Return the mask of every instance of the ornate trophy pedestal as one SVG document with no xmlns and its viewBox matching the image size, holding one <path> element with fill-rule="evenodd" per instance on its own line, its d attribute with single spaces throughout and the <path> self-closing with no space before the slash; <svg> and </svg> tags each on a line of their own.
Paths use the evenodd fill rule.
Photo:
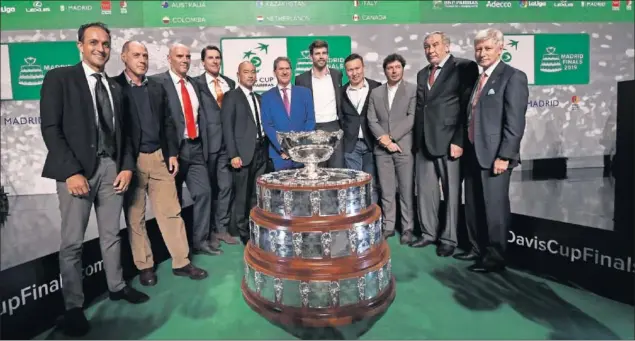
<svg viewBox="0 0 635 341">
<path fill-rule="evenodd" d="M 257 206 L 250 212 L 250 240 L 244 252 L 245 274 L 241 289 L 245 299 L 252 309 L 273 322 L 289 326 L 314 327 L 331 327 L 348 325 L 356 321 L 372 318 L 384 312 L 395 298 L 395 284 L 391 270 L 390 250 L 381 233 L 381 213 L 379 207 L 371 202 L 372 187 L 371 176 L 367 173 L 345 169 L 319 169 L 320 180 L 306 181 L 297 176 L 298 170 L 285 170 L 263 175 L 257 182 Z"/>
</svg>

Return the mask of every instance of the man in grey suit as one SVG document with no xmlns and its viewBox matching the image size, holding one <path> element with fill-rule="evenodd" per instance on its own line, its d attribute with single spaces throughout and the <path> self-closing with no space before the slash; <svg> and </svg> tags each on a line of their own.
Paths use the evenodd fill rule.
<svg viewBox="0 0 635 341">
<path fill-rule="evenodd" d="M 210 237 L 211 248 L 220 249 L 220 241 L 230 244 L 238 244 L 237 240 L 232 237 L 229 232 L 230 216 L 230 210 L 233 196 L 232 183 L 233 179 L 226 149 L 222 139 L 221 109 L 225 93 L 234 89 L 236 85 L 234 81 L 224 75 L 220 74 L 220 67 L 222 60 L 221 50 L 216 46 L 211 45 L 203 48 L 201 52 L 201 60 L 206 72 L 195 78 L 200 84 L 202 101 L 209 115 L 207 134 L 211 146 L 208 150 L 208 169 L 210 176 L 213 201 L 212 210 L 214 214 L 212 221 L 213 228 Z"/>
<path fill-rule="evenodd" d="M 527 77 L 525 73 L 506 64 L 500 60 L 503 49 L 504 38 L 501 31 L 494 29 L 486 29 L 478 33 L 474 39 L 476 60 L 483 69 L 472 95 L 468 109 L 468 121 L 465 162 L 465 204 L 467 229 L 472 248 L 466 254 L 457 255 L 457 258 L 477 261 L 467 269 L 476 272 L 497 272 L 505 269 L 504 253 L 506 248 L 508 230 L 511 219 L 509 188 L 512 169 L 520 163 L 520 146 L 525 127 L 525 117 L 529 94 Z"/>
<path fill-rule="evenodd" d="M 207 167 L 208 151 L 214 148 L 219 148 L 222 140 L 209 141 L 207 130 L 209 122 L 200 94 L 199 83 L 187 75 L 191 62 L 190 48 L 181 44 L 175 44 L 170 48 L 168 58 L 170 66 L 167 72 L 152 77 L 162 83 L 167 93 L 169 105 L 179 138 L 179 162 L 180 170 L 176 178 L 176 187 L 182 204 L 182 196 L 183 182 L 185 182 L 194 202 L 193 209 L 194 220 L 192 241 L 194 254 L 219 255 L 221 251 L 212 247 L 209 238 L 211 218 L 211 189 Z"/>
<path fill-rule="evenodd" d="M 430 64 L 418 72 L 417 79 L 417 100 L 415 120 L 413 153 L 416 159 L 417 193 L 418 212 L 422 230 L 422 238 L 411 245 L 413 247 L 424 247 L 438 243 L 436 250 L 437 256 L 446 257 L 454 253 L 457 243 L 457 226 L 459 214 L 461 181 L 460 176 L 460 158 L 463 152 L 464 128 L 466 117 L 466 108 L 475 82 L 478 76 L 478 65 L 473 61 L 454 57 L 450 52 L 450 39 L 442 32 L 433 32 L 424 39 L 425 54 Z M 439 217 L 439 210 L 441 202 L 439 186 L 440 179 L 443 192 L 445 224 L 440 226 Z"/>
<path fill-rule="evenodd" d="M 370 130 L 379 143 L 373 148 L 376 158 L 378 178 L 382 192 L 381 197 L 383 220 L 383 232 L 386 237 L 390 237 L 395 234 L 396 210 L 396 191 L 398 187 L 401 212 L 401 223 L 402 227 L 401 244 L 410 244 L 415 240 L 412 233 L 414 225 L 413 189 L 414 181 L 414 159 L 411 151 L 413 138 L 412 131 L 414 123 L 416 99 L 416 85 L 403 80 L 403 73 L 406 62 L 402 55 L 392 54 L 383 59 L 383 68 L 388 82 L 372 90 L 367 115 L 367 119 Z"/>
</svg>

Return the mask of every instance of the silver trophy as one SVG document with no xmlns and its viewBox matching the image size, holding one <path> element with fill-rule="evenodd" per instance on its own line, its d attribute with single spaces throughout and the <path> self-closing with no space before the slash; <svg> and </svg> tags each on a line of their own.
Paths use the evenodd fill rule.
<svg viewBox="0 0 635 341">
<path fill-rule="evenodd" d="M 331 156 L 343 135 L 343 131 L 329 132 L 318 130 L 307 132 L 277 132 L 277 138 L 283 152 L 287 154 L 293 161 L 305 164 L 304 168 L 297 171 L 295 175 L 298 180 L 307 181 L 323 181 L 328 179 L 329 175 L 327 171 L 318 167 L 319 163 L 327 161 Z"/>
</svg>

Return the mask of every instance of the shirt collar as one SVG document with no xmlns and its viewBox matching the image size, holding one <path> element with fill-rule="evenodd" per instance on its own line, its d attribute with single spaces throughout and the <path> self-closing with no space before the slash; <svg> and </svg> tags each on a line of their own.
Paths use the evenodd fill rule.
<svg viewBox="0 0 635 341">
<path fill-rule="evenodd" d="M 290 92 L 292 85 L 291 87 L 291 83 L 289 83 L 285 88 L 289 90 Z M 281 90 L 282 92 L 283 87 L 279 85 L 277 86 L 280 92 Z"/>
<path fill-rule="evenodd" d="M 386 84 L 387 88 L 389 91 L 396 90 L 400 85 L 403 81 L 403 79 L 400 80 L 400 81 L 393 86 L 390 86 L 387 82 Z"/>
<path fill-rule="evenodd" d="M 205 76 L 207 84 L 212 84 L 214 80 L 218 79 L 219 84 L 223 85 L 224 83 L 225 85 L 225 80 L 220 75 L 216 77 L 207 72 L 205 72 Z"/>
<path fill-rule="evenodd" d="M 90 77 L 94 74 L 99 74 L 103 77 L 101 78 L 106 78 L 105 72 L 97 72 L 95 71 L 83 61 L 82 62 L 82 66 L 85 73 L 87 77 Z"/>
<path fill-rule="evenodd" d="M 499 58 L 495 63 L 491 65 L 488 69 L 484 71 L 486 74 L 488 78 L 489 78 L 498 65 L 501 61 Z"/>
<path fill-rule="evenodd" d="M 363 87 L 357 88 L 352 87 L 349 83 L 349 86 L 347 90 L 351 90 L 355 91 L 362 90 L 369 87 L 369 85 L 366 79 L 364 78 L 362 86 Z"/>
<path fill-rule="evenodd" d="M 123 73 L 125 76 L 127 84 L 131 86 L 132 87 L 142 86 L 146 85 L 148 81 L 147 77 L 143 76 L 142 77 L 141 85 L 136 85 L 128 75 L 127 72 L 123 71 Z"/>
<path fill-rule="evenodd" d="M 181 79 L 182 78 L 170 69 L 168 70 L 169 74 L 175 84 L 179 84 Z M 187 78 L 185 78 L 185 82 L 188 82 Z"/>
<path fill-rule="evenodd" d="M 325 67 L 326 71 L 324 74 L 324 77 L 329 76 L 330 76 L 330 70 L 327 66 L 326 68 Z M 311 68 L 311 75 L 316 78 L 314 74 L 314 70 L 315 69 Z"/>
<path fill-rule="evenodd" d="M 253 92 L 253 90 L 250 90 L 245 87 L 241 84 L 239 82 L 239 86 L 243 92 L 244 92 L 247 97 L 248 97 L 251 95 L 249 94 Z"/>
</svg>

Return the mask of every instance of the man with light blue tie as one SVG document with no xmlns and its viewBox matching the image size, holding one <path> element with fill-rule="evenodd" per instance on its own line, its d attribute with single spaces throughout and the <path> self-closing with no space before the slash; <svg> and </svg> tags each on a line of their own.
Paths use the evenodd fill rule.
<svg viewBox="0 0 635 341">
<path fill-rule="evenodd" d="M 315 127 L 315 117 L 313 100 L 311 92 L 308 88 L 290 85 L 291 77 L 291 65 L 290 60 L 286 57 L 277 57 L 274 62 L 274 72 L 276 76 L 278 85 L 270 89 L 262 95 L 261 110 L 264 131 L 270 141 L 269 154 L 276 171 L 286 169 L 299 168 L 304 165 L 293 161 L 283 152 L 277 139 L 277 132 L 306 131 L 312 131 Z"/>
</svg>

